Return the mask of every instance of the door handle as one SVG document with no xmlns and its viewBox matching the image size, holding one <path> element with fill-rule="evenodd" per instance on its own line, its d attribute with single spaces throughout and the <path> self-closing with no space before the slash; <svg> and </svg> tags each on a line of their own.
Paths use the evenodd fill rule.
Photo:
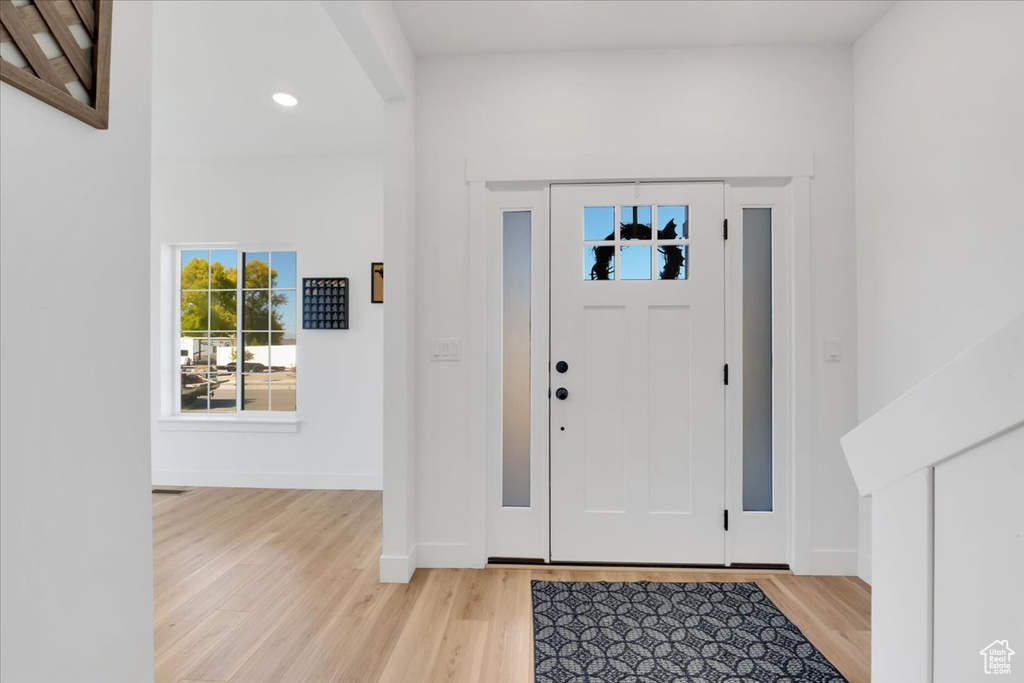
<svg viewBox="0 0 1024 683">
<path fill-rule="evenodd" d="M 557 361 L 555 368 L 558 373 L 562 374 L 567 372 L 569 368 L 567 361 Z"/>
<path fill-rule="evenodd" d="M 555 392 L 555 396 L 560 400 L 566 400 L 568 396 L 568 391 L 563 387 L 559 387 Z"/>
</svg>

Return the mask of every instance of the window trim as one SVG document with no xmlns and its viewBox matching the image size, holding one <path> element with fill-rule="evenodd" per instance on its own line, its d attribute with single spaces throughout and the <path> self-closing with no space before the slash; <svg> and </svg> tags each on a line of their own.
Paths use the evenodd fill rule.
<svg viewBox="0 0 1024 683">
<path fill-rule="evenodd" d="M 300 422 L 296 419 L 237 418 L 225 413 L 219 413 L 214 417 L 204 416 L 194 417 L 187 415 L 179 415 L 168 417 L 161 417 L 156 420 L 159 431 L 196 431 L 219 432 L 295 433 L 299 431 Z"/>
<path fill-rule="evenodd" d="M 237 411 L 233 413 L 182 413 L 180 406 L 180 366 L 181 252 L 194 249 L 213 250 L 231 249 L 237 251 L 240 267 L 243 252 L 276 251 L 295 251 L 298 263 L 298 248 L 292 243 L 258 242 L 177 242 L 161 245 L 160 259 L 162 263 L 160 289 L 161 316 L 159 322 L 159 362 L 154 370 L 152 380 L 160 389 L 159 409 L 154 417 L 158 430 L 167 431 L 298 432 L 299 411 Z M 298 298 L 300 275 L 297 267 L 295 292 Z M 296 319 L 296 340 L 297 346 L 301 327 Z M 242 288 L 239 282 L 239 307 L 242 301 Z"/>
</svg>

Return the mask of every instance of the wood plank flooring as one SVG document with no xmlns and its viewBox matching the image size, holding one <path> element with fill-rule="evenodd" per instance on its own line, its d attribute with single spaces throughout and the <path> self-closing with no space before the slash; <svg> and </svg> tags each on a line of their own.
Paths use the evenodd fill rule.
<svg viewBox="0 0 1024 683">
<path fill-rule="evenodd" d="M 180 495 L 153 495 L 156 683 L 288 683 L 404 681 L 417 682 L 517 683 L 532 681 L 531 580 L 754 581 L 852 683 L 870 680 L 870 589 L 853 577 L 796 577 L 784 572 L 489 567 L 483 570 L 419 570 L 408 585 L 377 583 L 381 527 L 381 492 L 236 489 L 196 489 Z"/>
</svg>

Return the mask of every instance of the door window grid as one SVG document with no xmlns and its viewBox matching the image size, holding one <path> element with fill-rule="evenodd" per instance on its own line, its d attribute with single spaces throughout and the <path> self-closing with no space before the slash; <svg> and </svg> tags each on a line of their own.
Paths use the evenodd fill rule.
<svg viewBox="0 0 1024 683">
<path fill-rule="evenodd" d="M 689 207 L 685 205 L 628 205 L 609 207 L 584 207 L 583 279 L 588 280 L 625 280 L 648 281 L 652 279 L 671 280 L 688 280 L 689 262 Z M 655 231 L 652 226 L 662 226 Z"/>
</svg>

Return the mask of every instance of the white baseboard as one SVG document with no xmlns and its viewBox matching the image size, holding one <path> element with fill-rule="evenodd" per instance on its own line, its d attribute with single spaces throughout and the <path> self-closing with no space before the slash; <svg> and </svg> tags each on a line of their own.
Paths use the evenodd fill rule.
<svg viewBox="0 0 1024 683">
<path fill-rule="evenodd" d="M 476 557 L 469 543 L 428 543 L 416 545 L 406 556 L 380 556 L 380 581 L 384 583 L 408 583 L 417 568 L 483 568 L 486 562 Z"/>
<path fill-rule="evenodd" d="M 428 543 L 417 545 L 417 566 L 424 568 L 483 568 L 486 563 L 485 559 L 477 556 L 473 551 L 471 545 L 467 543 Z"/>
<path fill-rule="evenodd" d="M 416 547 L 413 547 L 409 554 L 402 556 L 391 556 L 381 555 L 379 562 L 379 581 L 382 583 L 408 583 L 411 579 L 417 566 L 417 558 Z"/>
<path fill-rule="evenodd" d="M 872 582 L 872 556 L 869 554 L 860 554 L 858 558 L 858 569 L 857 576 L 870 586 Z"/>
<path fill-rule="evenodd" d="M 811 550 L 811 575 L 823 575 L 854 576 L 858 575 L 858 553 L 854 550 Z"/>
<path fill-rule="evenodd" d="M 152 475 L 152 485 L 158 486 L 221 487 L 310 489 L 349 490 L 382 490 L 382 474 L 372 474 L 360 473 L 352 474 L 330 473 L 210 471 L 153 470 Z"/>
</svg>

